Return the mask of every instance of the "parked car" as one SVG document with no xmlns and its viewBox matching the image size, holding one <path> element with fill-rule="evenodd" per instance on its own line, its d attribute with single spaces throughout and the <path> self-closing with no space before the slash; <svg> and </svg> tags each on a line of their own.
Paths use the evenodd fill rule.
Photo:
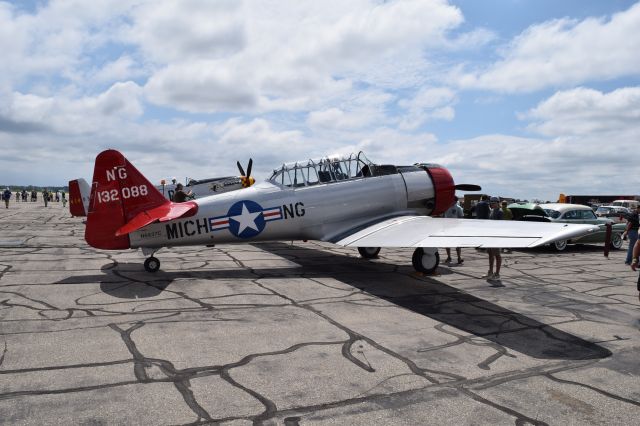
<svg viewBox="0 0 640 426">
<path fill-rule="evenodd" d="M 511 211 L 513 215 L 513 220 L 519 220 L 536 221 L 536 218 L 531 216 L 545 217 L 546 215 L 545 211 L 541 208 L 539 204 L 531 203 L 517 202 L 519 203 L 512 203 L 507 206 Z"/>
<path fill-rule="evenodd" d="M 583 224 L 590 224 L 599 225 L 600 231 L 570 240 L 561 240 L 551 244 L 558 251 L 562 251 L 566 249 L 567 244 L 598 243 L 604 243 L 606 238 L 606 224 L 612 224 L 611 244 L 611 248 L 616 249 L 620 249 L 623 244 L 623 240 L 622 235 L 626 226 L 624 223 L 616 223 L 608 218 L 598 218 L 591 208 L 587 206 L 574 204 L 568 204 L 553 203 L 540 205 L 545 212 L 549 221 L 553 222 Z"/>
<path fill-rule="evenodd" d="M 619 200 L 615 200 L 610 204 L 614 206 L 625 207 L 632 210 L 635 210 L 640 203 L 640 201 L 636 200 L 628 200 L 623 199 Z"/>
<path fill-rule="evenodd" d="M 595 212 L 597 217 L 602 218 L 609 218 L 615 222 L 619 223 L 621 222 L 625 222 L 626 219 L 631 212 L 628 208 L 619 206 L 600 206 Z"/>
</svg>

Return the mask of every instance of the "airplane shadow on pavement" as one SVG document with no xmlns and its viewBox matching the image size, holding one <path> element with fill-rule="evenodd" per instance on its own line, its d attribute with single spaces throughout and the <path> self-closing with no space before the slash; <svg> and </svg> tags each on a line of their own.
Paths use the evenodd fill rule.
<svg viewBox="0 0 640 426">
<path fill-rule="evenodd" d="M 59 284 L 77 284 L 89 282 L 100 282 L 100 288 L 104 293 L 114 297 L 133 299 L 154 297 L 160 294 L 176 279 L 250 279 L 276 277 L 329 277 L 359 289 L 366 293 L 442 323 L 483 338 L 516 351 L 538 359 L 579 360 L 599 359 L 610 356 L 611 352 L 603 347 L 521 314 L 477 297 L 431 278 L 416 278 L 411 266 L 397 266 L 387 263 L 370 261 L 322 250 L 291 245 L 284 243 L 259 243 L 254 246 L 290 260 L 302 267 L 296 268 L 199 270 L 187 271 L 159 271 L 154 274 L 145 273 L 140 263 L 107 264 L 102 269 L 103 274 L 98 276 L 77 276 L 62 280 Z"/>
</svg>

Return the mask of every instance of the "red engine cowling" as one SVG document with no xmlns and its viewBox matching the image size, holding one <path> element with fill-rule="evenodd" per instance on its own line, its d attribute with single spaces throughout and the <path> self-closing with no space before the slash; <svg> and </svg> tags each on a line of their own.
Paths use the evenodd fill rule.
<svg viewBox="0 0 640 426">
<path fill-rule="evenodd" d="M 434 207 L 431 213 L 432 216 L 438 215 L 444 213 L 448 208 L 452 206 L 455 200 L 455 184 L 453 179 L 448 170 L 441 166 L 436 164 L 420 164 L 419 167 L 423 168 L 428 173 L 433 185 L 434 191 Z"/>
</svg>

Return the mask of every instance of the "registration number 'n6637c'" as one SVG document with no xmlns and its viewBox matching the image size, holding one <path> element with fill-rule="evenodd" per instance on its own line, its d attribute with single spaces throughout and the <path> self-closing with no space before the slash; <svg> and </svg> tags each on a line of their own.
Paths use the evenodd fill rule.
<svg viewBox="0 0 640 426">
<path fill-rule="evenodd" d="M 119 191 L 116 189 L 100 191 L 96 191 L 97 201 L 100 203 L 106 203 L 116 201 L 123 199 L 135 198 L 148 195 L 148 190 L 146 185 L 140 185 L 138 186 L 124 187 Z"/>
</svg>

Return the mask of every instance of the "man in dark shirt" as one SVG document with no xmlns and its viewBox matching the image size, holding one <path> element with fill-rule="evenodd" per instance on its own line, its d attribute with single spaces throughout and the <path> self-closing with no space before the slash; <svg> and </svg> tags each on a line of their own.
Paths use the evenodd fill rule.
<svg viewBox="0 0 640 426">
<path fill-rule="evenodd" d="M 489 197 L 485 195 L 482 195 L 480 201 L 477 203 L 475 211 L 476 211 L 476 218 L 479 219 L 489 219 L 490 212 L 490 208 L 488 200 L 489 200 Z"/>
<path fill-rule="evenodd" d="M 184 192 L 183 186 L 180 182 L 176 185 L 175 192 L 173 197 L 173 201 L 177 203 L 181 203 L 186 201 L 191 195 L 191 190 L 187 193 Z"/>
<path fill-rule="evenodd" d="M 640 204 L 633 213 L 627 216 L 627 226 L 623 235 L 628 236 L 629 242 L 628 250 L 625 262 L 626 265 L 630 265 L 632 261 L 632 256 L 633 248 L 638 238 L 638 232 L 640 221 Z"/>
</svg>

